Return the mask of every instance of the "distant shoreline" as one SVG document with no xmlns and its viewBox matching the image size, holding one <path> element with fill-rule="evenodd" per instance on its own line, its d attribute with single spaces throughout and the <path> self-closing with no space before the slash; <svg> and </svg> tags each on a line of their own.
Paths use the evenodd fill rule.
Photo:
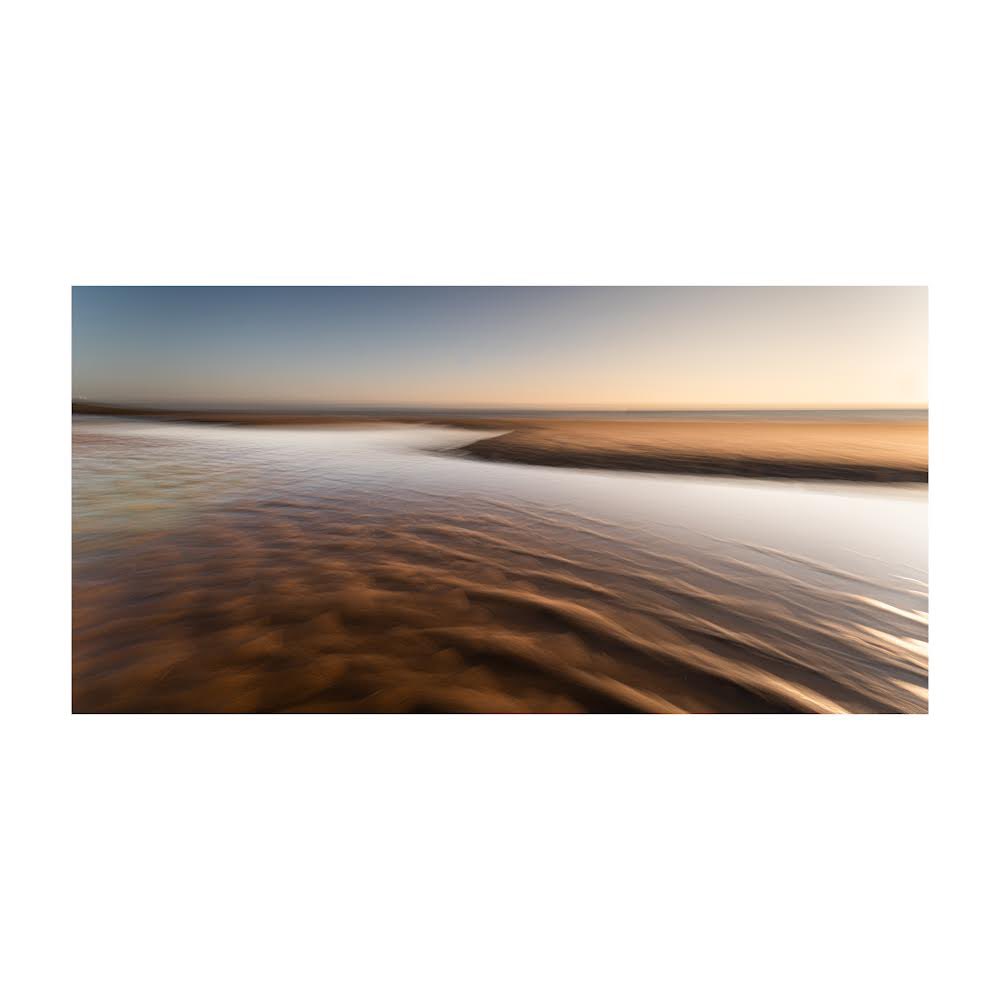
<svg viewBox="0 0 1000 1000">
<path fill-rule="evenodd" d="M 928 483 L 926 411 L 885 411 L 885 416 L 872 418 L 869 411 L 814 411 L 824 416 L 810 419 L 807 411 L 688 411 L 637 416 L 626 413 L 595 420 L 595 411 L 530 412 L 522 411 L 423 410 L 398 408 L 302 412 L 165 408 L 111 405 L 74 400 L 73 414 L 240 426 L 328 426 L 385 423 L 431 424 L 477 430 L 504 431 L 456 449 L 454 453 L 482 460 L 581 469 L 792 480 L 830 480 L 877 483 Z"/>
<path fill-rule="evenodd" d="M 513 421 L 536 420 L 683 421 L 708 421 L 753 420 L 767 422 L 855 422 L 884 421 L 927 422 L 928 407 L 825 407 L 660 409 L 612 407 L 587 408 L 577 407 L 447 406 L 384 404 L 303 405 L 297 406 L 234 404 L 219 405 L 183 404 L 108 403 L 74 398 L 73 412 L 129 416 L 140 415 L 195 420 L 248 421 L 301 420 L 333 422 L 347 418 L 361 419 L 448 420 L 455 419 Z"/>
<path fill-rule="evenodd" d="M 73 401 L 72 412 L 77 415 L 84 415 L 151 419 L 171 422 L 247 426 L 321 426 L 366 423 L 403 423 L 434 424 L 475 429 L 505 429 L 522 426 L 529 422 L 519 417 L 465 416 L 459 411 L 452 415 L 445 411 L 371 410 L 313 411 L 291 411 L 236 409 L 195 409 L 125 406 Z"/>
</svg>

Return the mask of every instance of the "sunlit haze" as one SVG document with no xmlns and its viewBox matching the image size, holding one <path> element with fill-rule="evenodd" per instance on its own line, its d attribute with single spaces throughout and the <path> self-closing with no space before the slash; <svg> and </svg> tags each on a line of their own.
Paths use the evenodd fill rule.
<svg viewBox="0 0 1000 1000">
<path fill-rule="evenodd" d="M 924 288 L 376 287 L 79 287 L 73 295 L 73 396 L 103 402 L 277 405 L 407 405 L 629 408 L 791 407 L 924 407 L 927 402 L 927 296 Z"/>
</svg>

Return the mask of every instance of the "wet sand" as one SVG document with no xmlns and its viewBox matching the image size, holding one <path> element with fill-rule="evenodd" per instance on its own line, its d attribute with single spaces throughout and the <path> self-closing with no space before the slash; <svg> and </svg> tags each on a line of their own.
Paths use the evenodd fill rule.
<svg viewBox="0 0 1000 1000">
<path fill-rule="evenodd" d="M 926 483 L 928 479 L 927 421 L 900 421 L 646 420 L 586 420 L 488 416 L 480 417 L 399 411 L 324 413 L 170 410 L 74 403 L 74 412 L 82 414 L 148 418 L 179 422 L 249 426 L 341 426 L 384 423 L 428 424 L 482 430 L 490 434 L 457 449 L 458 454 L 485 460 L 546 466 L 640 472 L 788 479 Z"/>
<path fill-rule="evenodd" d="M 666 553 L 653 555 L 588 523 L 547 525 L 544 511 L 489 517 L 478 510 L 443 524 L 377 515 L 329 526 L 329 512 L 277 504 L 222 512 L 197 529 L 175 533 L 151 532 L 130 539 L 127 574 L 112 562 L 93 575 L 81 572 L 74 600 L 74 712 L 631 712 L 680 713 L 920 712 L 926 683 L 921 621 L 901 620 L 916 644 L 903 651 L 884 632 L 884 612 L 864 599 L 750 571 L 733 561 L 705 567 Z M 871 632 L 867 648 L 835 624 L 845 599 Z"/>
<path fill-rule="evenodd" d="M 782 485 L 598 476 L 548 469 L 511 469 L 460 460 L 437 446 L 471 436 L 433 428 L 339 430 L 261 429 L 96 421 L 75 427 L 73 708 L 77 712 L 926 712 L 926 588 L 919 568 L 910 581 L 897 564 L 860 573 L 854 562 L 825 565 L 803 555 L 781 513 L 767 536 L 785 538 L 786 551 L 762 547 L 749 532 L 750 504 L 777 509 L 786 492 L 807 532 L 835 533 L 824 493 L 789 491 Z M 707 496 L 688 505 L 735 508 L 746 544 L 695 536 L 668 537 L 658 514 L 645 529 L 634 515 L 614 507 L 636 493 L 650 496 L 647 508 L 688 520 L 683 496 Z M 864 520 L 870 501 L 858 493 L 840 523 Z M 568 509 L 574 499 L 587 500 L 600 514 Z M 851 542 L 867 548 L 865 536 L 851 528 Z M 905 513 L 906 497 L 884 501 Z"/>
</svg>

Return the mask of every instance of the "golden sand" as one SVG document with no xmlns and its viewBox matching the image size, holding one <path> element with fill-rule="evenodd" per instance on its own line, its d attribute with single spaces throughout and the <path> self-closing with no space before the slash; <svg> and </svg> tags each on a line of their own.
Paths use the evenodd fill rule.
<svg viewBox="0 0 1000 1000">
<path fill-rule="evenodd" d="M 462 450 L 480 458 L 545 465 L 637 471 L 733 475 L 786 478 L 927 482 L 927 422 L 860 422 L 854 423 L 751 421 L 552 421 L 518 428 L 471 444 Z"/>
</svg>

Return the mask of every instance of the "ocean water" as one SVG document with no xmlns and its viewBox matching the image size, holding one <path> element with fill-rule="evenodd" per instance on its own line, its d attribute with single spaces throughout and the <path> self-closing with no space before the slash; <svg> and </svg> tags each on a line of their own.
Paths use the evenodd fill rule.
<svg viewBox="0 0 1000 1000">
<path fill-rule="evenodd" d="M 598 409 L 574 408 L 551 409 L 495 407 L 458 407 L 371 405 L 263 406 L 241 406 L 237 404 L 196 404 L 176 402 L 158 404 L 160 408 L 181 410 L 190 409 L 204 413 L 232 411 L 287 414 L 292 413 L 315 415 L 363 415 L 368 416 L 418 418 L 423 415 L 456 419 L 468 418 L 475 419 L 557 419 L 627 421 L 684 421 L 688 420 L 707 421 L 756 420 L 787 422 L 873 422 L 900 421 L 927 422 L 928 408 L 730 409 Z"/>
<path fill-rule="evenodd" d="M 483 432 L 413 425 L 303 428 L 191 425 L 79 416 L 74 419 L 74 709 L 78 711 L 560 712 L 571 711 L 729 712 L 924 712 L 927 706 L 927 490 L 918 487 L 811 484 L 601 472 L 479 462 L 450 452 Z"/>
</svg>

